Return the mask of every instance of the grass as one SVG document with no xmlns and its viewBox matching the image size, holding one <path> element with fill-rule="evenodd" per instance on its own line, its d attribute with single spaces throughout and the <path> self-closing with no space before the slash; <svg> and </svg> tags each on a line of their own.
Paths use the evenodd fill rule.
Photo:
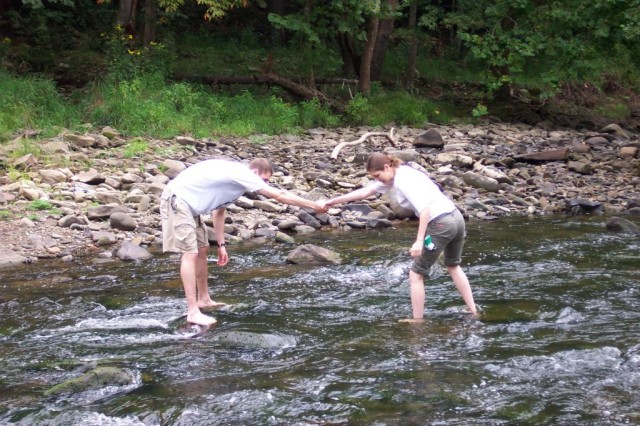
<svg viewBox="0 0 640 426">
<path fill-rule="evenodd" d="M 340 76 L 339 54 L 324 47 L 302 45 L 266 49 L 256 35 L 248 31 L 226 36 L 185 35 L 145 58 L 146 53 L 133 57 L 125 52 L 113 57 L 117 66 L 109 69 L 111 73 L 66 97 L 61 95 L 52 81 L 37 76 L 21 77 L 0 70 L 0 143 L 15 138 L 18 133 L 30 129 L 37 130 L 43 139 L 60 133 L 62 127 L 82 132 L 109 125 L 127 137 L 139 137 L 123 148 L 122 156 L 132 158 L 153 150 L 141 138 L 170 139 L 179 135 L 188 135 L 196 138 L 230 136 L 248 138 L 255 143 L 264 143 L 263 138 L 278 134 L 297 134 L 314 127 L 332 128 L 351 125 L 383 126 L 388 125 L 421 127 L 428 122 L 442 124 L 473 120 L 474 115 L 492 114 L 490 99 L 485 99 L 483 76 L 472 65 L 454 60 L 451 52 L 434 53 L 434 46 L 425 44 L 418 56 L 419 86 L 409 92 L 402 89 L 402 77 L 406 60 L 406 48 L 401 41 L 394 44 L 388 54 L 383 72 L 384 84 L 374 83 L 371 96 L 353 96 L 353 88 L 332 86 L 322 87 L 330 94 L 347 102 L 346 113 L 339 115 L 320 104 L 318 100 L 304 101 L 294 100 L 281 88 L 268 85 L 219 87 L 167 80 L 167 64 L 172 64 L 173 70 L 205 75 L 247 75 L 269 70 L 288 77 Z M 549 84 L 541 76 L 542 71 L 531 67 L 525 74 L 513 76 L 515 84 L 530 87 L 533 98 L 542 92 L 546 97 Z M 625 102 L 611 95 L 611 100 L 594 108 L 594 112 L 613 119 L 628 116 L 629 108 Z M 37 141 L 24 139 L 12 155 L 18 156 L 29 153 L 42 157 Z M 435 96 L 438 84 L 444 87 L 444 96 Z M 615 77 L 619 81 L 628 81 L 623 73 Z M 243 55 L 237 55 L 238 45 L 242 47 Z"/>
<path fill-rule="evenodd" d="M 123 153 L 124 158 L 128 158 L 139 157 L 147 151 L 148 147 L 148 142 L 139 138 L 135 138 L 129 141 Z"/>
<path fill-rule="evenodd" d="M 30 129 L 41 131 L 43 137 L 51 136 L 58 133 L 61 126 L 72 127 L 80 122 L 81 115 L 77 107 L 67 102 L 57 91 L 54 83 L 47 79 L 35 76 L 23 77 L 14 76 L 5 71 L 0 69 L 0 117 L 0 140 L 7 140 L 18 131 Z"/>
</svg>

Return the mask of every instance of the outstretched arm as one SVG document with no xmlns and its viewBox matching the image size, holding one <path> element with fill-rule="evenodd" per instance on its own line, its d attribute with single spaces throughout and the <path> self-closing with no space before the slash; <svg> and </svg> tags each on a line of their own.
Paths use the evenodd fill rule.
<svg viewBox="0 0 640 426">
<path fill-rule="evenodd" d="M 356 190 L 344 195 L 333 198 L 329 200 L 324 203 L 328 206 L 332 206 L 348 202 L 353 201 L 364 199 L 376 193 L 375 189 L 369 187 L 366 187 Z"/>
<path fill-rule="evenodd" d="M 276 200 L 281 203 L 303 207 L 310 208 L 318 212 L 322 212 L 324 209 L 324 207 L 317 203 L 313 201 L 303 198 L 285 190 L 281 190 L 268 186 L 257 191 L 257 193 Z"/>
</svg>

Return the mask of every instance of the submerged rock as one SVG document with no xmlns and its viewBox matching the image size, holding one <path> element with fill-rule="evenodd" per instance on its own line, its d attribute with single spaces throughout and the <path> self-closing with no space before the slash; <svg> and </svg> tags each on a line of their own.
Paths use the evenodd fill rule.
<svg viewBox="0 0 640 426">
<path fill-rule="evenodd" d="M 640 227 L 634 223 L 626 219 L 615 216 L 608 218 L 606 225 L 607 229 L 614 231 L 630 233 L 640 237 Z"/>
<path fill-rule="evenodd" d="M 279 349 L 296 346 L 296 342 L 295 338 L 291 336 L 272 334 L 263 334 L 251 332 L 237 331 L 228 331 L 217 334 L 212 340 L 225 345 L 237 347 L 256 349 Z"/>
<path fill-rule="evenodd" d="M 64 393 L 80 393 L 88 390 L 99 389 L 108 386 L 124 386 L 134 383 L 134 378 L 132 373 L 128 370 L 122 368 L 112 367 L 99 367 L 87 372 L 81 376 L 66 381 L 52 387 L 45 391 L 45 396 L 58 395 Z"/>
</svg>

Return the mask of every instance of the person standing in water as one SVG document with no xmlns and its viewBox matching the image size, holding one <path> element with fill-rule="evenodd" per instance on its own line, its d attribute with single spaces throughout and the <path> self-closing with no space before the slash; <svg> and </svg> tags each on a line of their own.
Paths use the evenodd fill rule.
<svg viewBox="0 0 640 426">
<path fill-rule="evenodd" d="M 444 261 L 448 272 L 472 315 L 478 315 L 468 278 L 460 266 L 463 247 L 466 234 L 464 218 L 453 202 L 443 194 L 437 184 L 425 174 L 409 166 L 403 164 L 401 160 L 382 153 L 372 153 L 368 158 L 366 170 L 376 180 L 372 184 L 344 195 L 325 201 L 327 207 L 366 198 L 376 193 L 385 193 L 393 188 L 396 192 L 398 203 L 403 207 L 413 210 L 419 219 L 416 239 L 409 250 L 413 260 L 409 275 L 413 318 L 401 321 L 406 322 L 423 322 L 425 298 L 424 276 L 429 275 L 431 267 L 437 260 L 441 253 L 444 252 Z M 425 238 L 430 235 L 434 246 L 425 247 Z"/>
<path fill-rule="evenodd" d="M 207 326 L 217 322 L 214 318 L 202 313 L 201 309 L 222 307 L 226 304 L 216 302 L 209 296 L 207 261 L 209 246 L 206 226 L 199 215 L 211 214 L 218 250 L 218 266 L 225 266 L 229 259 L 226 247 L 224 230 L 225 216 L 225 206 L 236 200 L 246 192 L 255 192 L 283 203 L 313 209 L 318 212 L 323 211 L 324 207 L 315 202 L 305 199 L 287 191 L 273 188 L 267 183 L 273 172 L 271 163 L 265 158 L 255 158 L 247 165 L 234 161 L 219 159 L 206 160 L 195 164 L 184 170 L 167 185 L 161 196 L 160 211 L 162 220 L 163 252 L 182 252 L 180 271 L 187 302 L 187 322 Z"/>
</svg>

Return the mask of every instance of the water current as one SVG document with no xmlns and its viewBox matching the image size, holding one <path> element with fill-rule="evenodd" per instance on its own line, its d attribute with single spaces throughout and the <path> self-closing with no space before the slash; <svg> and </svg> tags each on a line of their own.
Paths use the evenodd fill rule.
<svg viewBox="0 0 640 426">
<path fill-rule="evenodd" d="M 298 237 L 297 243 L 314 243 L 341 253 L 342 265 L 291 266 L 284 261 L 292 246 L 270 243 L 230 246 L 231 263 L 225 268 L 214 267 L 212 254 L 209 281 L 212 297 L 232 305 L 213 314 L 219 323 L 204 332 L 185 323 L 185 300 L 178 274 L 179 258 L 158 253 L 153 259 L 139 264 L 89 259 L 68 264 L 41 261 L 32 266 L 0 271 L 0 425 L 254 425 L 367 424 L 375 425 L 638 424 L 640 420 L 640 239 L 605 230 L 605 217 L 504 218 L 493 222 L 469 222 L 463 263 L 482 314 L 477 321 L 465 314 L 463 302 L 442 267 L 436 266 L 426 285 L 426 322 L 416 325 L 397 322 L 411 315 L 408 284 L 409 248 L 415 234 L 415 224 L 387 230 L 322 232 Z M 131 373 L 131 382 L 74 392 L 48 393 L 49 388 L 105 364 Z"/>
</svg>

